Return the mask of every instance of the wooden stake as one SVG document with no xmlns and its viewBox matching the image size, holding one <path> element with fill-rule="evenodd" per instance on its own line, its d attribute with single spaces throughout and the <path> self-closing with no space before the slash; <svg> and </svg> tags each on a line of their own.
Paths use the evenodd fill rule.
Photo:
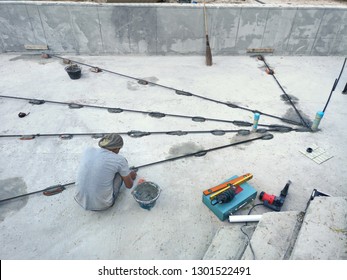
<svg viewBox="0 0 347 280">
<path fill-rule="evenodd" d="M 204 10 L 205 26 L 206 44 L 206 55 L 205 53 L 206 59 L 206 64 L 207 66 L 211 66 L 212 64 L 212 55 L 209 41 L 208 30 L 207 16 L 205 4 L 205 0 L 204 1 Z"/>
</svg>

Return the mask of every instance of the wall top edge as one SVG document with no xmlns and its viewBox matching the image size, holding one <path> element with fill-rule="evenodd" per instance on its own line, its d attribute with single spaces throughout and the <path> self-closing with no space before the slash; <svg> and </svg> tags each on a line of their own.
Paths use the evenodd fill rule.
<svg viewBox="0 0 347 280">
<path fill-rule="evenodd" d="M 175 8 L 186 8 L 203 7 L 202 3 L 193 4 L 165 3 L 103 3 L 81 2 L 69 2 L 63 1 L 59 2 L 39 1 L 0 1 L 0 5 L 4 4 L 27 5 L 32 5 L 45 6 L 43 5 L 58 6 L 60 5 L 65 6 L 77 6 L 100 7 L 116 6 L 129 7 L 152 7 Z M 270 8 L 309 9 L 343 9 L 347 10 L 347 5 L 301 5 L 279 4 L 268 4 L 264 5 L 255 3 L 256 4 L 230 4 L 216 3 L 214 4 L 206 4 L 207 8 L 263 8 Z"/>
</svg>

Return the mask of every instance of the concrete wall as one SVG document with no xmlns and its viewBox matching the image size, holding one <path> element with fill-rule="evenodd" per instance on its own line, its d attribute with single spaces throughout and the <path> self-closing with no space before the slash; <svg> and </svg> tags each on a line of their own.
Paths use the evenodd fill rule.
<svg viewBox="0 0 347 280">
<path fill-rule="evenodd" d="M 105 54 L 179 55 L 202 55 L 205 50 L 203 5 L 184 4 L 108 4 L 29 2 L 0 1 L 0 52 L 25 52 L 24 45 L 48 45 L 51 52 L 100 55 Z M 254 5 L 207 5 L 208 13 L 209 35 L 213 55 L 245 55 L 247 48 L 273 48 L 276 55 L 347 55 L 347 7 L 289 7 Z"/>
</svg>

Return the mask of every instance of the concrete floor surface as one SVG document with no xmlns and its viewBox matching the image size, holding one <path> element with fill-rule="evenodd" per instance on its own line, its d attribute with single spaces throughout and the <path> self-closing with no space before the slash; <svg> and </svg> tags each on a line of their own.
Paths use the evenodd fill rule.
<svg viewBox="0 0 347 280">
<path fill-rule="evenodd" d="M 0 259 L 164 259 L 202 259 L 218 228 L 230 225 L 220 221 L 202 202 L 202 191 L 218 184 L 231 176 L 252 173 L 254 178 L 248 182 L 258 191 L 278 195 L 289 179 L 292 183 L 282 211 L 303 211 L 314 187 L 333 196 L 347 196 L 345 164 L 347 159 L 345 123 L 347 96 L 341 93 L 347 81 L 347 73 L 345 69 L 334 92 L 318 132 L 303 132 L 273 133 L 274 138 L 268 141 L 262 140 L 211 152 L 203 157 L 192 157 L 140 169 L 137 176 L 154 182 L 162 188 L 162 192 L 154 207 L 149 211 L 141 208 L 131 195 L 131 191 L 123 188 L 114 207 L 102 212 L 85 212 L 74 200 L 74 185 L 59 194 L 49 197 L 38 194 L 0 205 Z M 140 85 L 136 81 L 108 73 L 93 73 L 83 65 L 81 79 L 71 80 L 64 69 L 66 65 L 56 58 L 44 59 L 37 55 L 1 54 L 0 59 L 0 95 L 15 96 L 112 107 L 231 120 L 253 121 L 252 113 L 192 97 L 177 95 L 174 91 L 151 85 Z M 89 64 L 214 99 L 232 102 L 242 106 L 286 118 L 296 118 L 291 106 L 281 98 L 282 92 L 271 76 L 266 74 L 262 62 L 253 57 L 214 57 L 213 67 L 204 66 L 204 57 L 73 56 L 69 58 Z M 86 108 L 72 110 L 66 106 L 53 104 L 33 105 L 23 100 L 0 98 L 1 118 L 0 135 L 57 133 L 151 131 L 234 129 L 241 128 L 229 123 L 207 121 L 201 123 L 182 118 L 166 117 L 159 119 L 143 114 L 128 113 L 110 114 L 105 110 Z M 87 136 L 77 136 L 70 140 L 63 140 L 58 137 L 37 137 L 33 140 L 20 140 L 16 138 L 0 138 L 0 199 L 35 191 L 51 186 L 74 182 L 81 152 L 88 146 L 97 146 L 98 140 Z M 344 57 L 279 57 L 267 56 L 267 61 L 274 70 L 278 79 L 304 117 L 312 122 L 316 112 L 323 109 L 334 82 L 340 72 Z M 207 149 L 258 136 L 256 132 L 248 136 L 240 136 L 230 132 L 221 137 L 206 133 L 181 136 L 153 135 L 140 138 L 124 137 L 125 145 L 121 151 L 132 167 L 203 149 Z M 298 151 L 313 145 L 321 147 L 334 157 L 318 165 Z M 260 123 L 288 125 L 276 119 L 261 115 Z M 267 208 L 257 207 L 254 213 L 269 212 Z M 237 214 L 247 214 L 249 206 L 240 210 Z M 19 112 L 31 113 L 23 118 L 18 117 Z"/>
</svg>

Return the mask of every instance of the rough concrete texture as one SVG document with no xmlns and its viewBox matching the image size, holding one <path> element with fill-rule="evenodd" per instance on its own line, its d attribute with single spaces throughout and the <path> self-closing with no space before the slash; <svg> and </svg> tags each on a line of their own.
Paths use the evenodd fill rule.
<svg viewBox="0 0 347 280">
<path fill-rule="evenodd" d="M 293 245 L 295 241 L 301 224 L 302 214 L 297 211 L 289 211 L 285 212 L 273 212 L 263 214 L 261 219 L 258 224 L 251 240 L 251 245 L 253 249 L 254 257 L 249 244 L 247 247 L 242 257 L 242 260 L 251 260 L 255 259 L 260 260 L 279 260 L 288 259 Z"/>
<path fill-rule="evenodd" d="M 318 197 L 311 202 L 306 214 L 301 228 L 299 233 L 298 238 L 291 256 L 291 259 L 296 260 L 327 260 L 347 260 L 347 197 Z"/>
<path fill-rule="evenodd" d="M 70 186 L 60 194 L 48 197 L 41 194 L 29 196 L 27 202 L 2 213 L 0 225 L 0 259 L 202 259 L 220 226 L 230 224 L 226 221 L 222 223 L 201 201 L 202 191 L 219 184 L 231 176 L 252 173 L 253 177 L 249 182 L 258 192 L 265 191 L 278 196 L 289 178 L 293 182 L 281 211 L 303 211 L 314 187 L 333 196 L 347 196 L 345 164 L 347 160 L 346 145 L 347 134 L 345 117 L 347 98 L 341 93 L 347 81 L 347 72 L 345 68 L 320 125 L 320 130 L 315 133 L 304 132 L 274 133 L 274 138 L 268 141 L 262 140 L 211 152 L 203 157 L 193 157 L 140 169 L 138 175 L 159 185 L 163 189 L 154 207 L 149 211 L 141 208 L 131 195 L 131 190 L 123 188 L 113 208 L 103 212 L 85 212 L 74 200 L 75 186 Z M 46 60 L 38 56 L 0 54 L 0 95 L 7 95 L 132 109 L 231 120 L 253 121 L 253 113 L 196 98 L 178 95 L 174 91 L 151 85 L 140 85 L 136 81 L 105 72 L 93 73 L 83 65 L 81 80 L 71 80 L 65 71 L 62 61 L 54 58 Z M 214 57 L 213 67 L 206 67 L 204 56 L 169 57 L 129 56 L 77 56 L 69 58 L 135 77 L 147 79 L 203 96 L 229 102 L 282 117 L 287 115 L 294 119 L 291 106 L 281 98 L 282 92 L 271 76 L 265 73 L 262 62 L 253 57 Z M 159 119 L 143 114 L 130 113 L 112 114 L 105 110 L 86 108 L 72 110 L 65 105 L 49 104 L 33 105 L 23 100 L 0 98 L 0 131 L 2 135 L 17 134 L 99 132 L 127 132 L 131 130 L 154 131 L 236 129 L 245 128 L 222 122 L 194 122 L 190 119 L 167 117 Z M 29 141 L 0 137 L 0 182 L 18 182 L 18 187 L 26 193 L 40 190 L 53 185 L 74 182 L 81 152 L 88 146 L 97 146 L 98 140 L 87 136 L 76 136 L 69 141 L 55 137 L 38 137 Z M 296 108 L 311 120 L 325 105 L 333 83 L 339 74 L 344 57 L 284 57 L 268 56 L 267 61 L 274 69 L 278 79 L 290 95 L 297 98 Z M 136 166 L 161 160 L 202 147 L 206 149 L 232 143 L 258 134 L 252 133 L 244 138 L 233 133 L 215 136 L 208 132 L 176 136 L 161 134 L 135 138 L 124 135 L 125 144 L 121 152 L 127 158 L 130 165 Z M 319 165 L 298 151 L 314 144 L 323 148 L 334 157 Z M 278 120 L 262 115 L 259 124 L 286 124 Z M 256 207 L 251 214 L 262 214 L 270 209 Z M 241 215 L 248 214 L 249 206 L 237 212 Z M 31 113 L 23 118 L 18 117 L 19 112 Z M 7 190 L 15 195 L 19 194 L 12 187 Z"/>
<path fill-rule="evenodd" d="M 244 224 L 229 224 L 231 225 L 222 226 L 217 232 L 205 254 L 203 258 L 205 260 L 240 260 L 247 246 L 248 242 L 247 236 L 242 233 L 241 228 Z M 256 227 L 256 223 L 252 225 L 244 226 L 243 231 L 251 238 L 254 231 Z"/>
<path fill-rule="evenodd" d="M 172 3 L 176 4 L 178 3 L 185 4 L 189 4 L 189 2 L 193 2 L 195 4 L 206 2 L 208 4 L 259 4 L 266 5 L 270 4 L 291 5 L 335 5 L 340 6 L 346 4 L 344 0 L 265 0 L 261 1 L 253 0 L 197 0 L 127 0 L 68 0 L 62 0 L 58 1 L 54 0 L 34 0 L 32 1 L 51 2 L 85 2 L 108 3 Z M 19 1 L 27 1 L 25 0 L 16 0 Z"/>
<path fill-rule="evenodd" d="M 1 1 L 0 6 L 0 52 L 18 52 L 25 51 L 25 45 L 47 45 L 52 52 L 98 55 L 105 54 L 183 55 L 203 55 L 206 47 L 203 8 L 203 4 L 116 4 L 29 2 Z M 272 48 L 275 55 L 347 55 L 347 6 L 293 6 L 263 5 L 259 4 L 231 5 L 216 4 L 207 7 L 207 13 L 210 43 L 213 55 L 238 55 L 247 53 L 247 49 L 260 48 Z"/>
</svg>

